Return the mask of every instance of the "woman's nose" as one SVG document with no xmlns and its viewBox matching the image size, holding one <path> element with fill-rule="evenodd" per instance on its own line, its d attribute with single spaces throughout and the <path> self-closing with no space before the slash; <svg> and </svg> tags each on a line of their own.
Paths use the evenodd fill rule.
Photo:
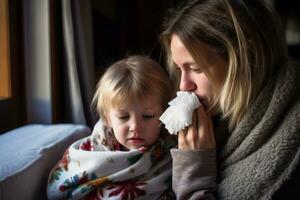
<svg viewBox="0 0 300 200">
<path fill-rule="evenodd" d="M 180 81 L 180 90 L 183 91 L 192 91 L 196 90 L 197 86 L 196 85 L 188 76 L 183 73 L 182 73 Z"/>
</svg>

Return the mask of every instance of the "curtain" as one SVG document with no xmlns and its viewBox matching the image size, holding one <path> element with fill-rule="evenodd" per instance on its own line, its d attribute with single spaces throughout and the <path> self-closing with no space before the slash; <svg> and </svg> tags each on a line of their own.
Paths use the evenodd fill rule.
<svg viewBox="0 0 300 200">
<path fill-rule="evenodd" d="M 90 1 L 74 0 L 62 0 L 62 20 L 63 42 L 64 74 L 63 81 L 65 86 L 64 90 L 65 100 L 65 114 L 68 121 L 72 123 L 85 124 L 91 127 L 95 124 L 95 116 L 91 111 L 90 107 L 93 95 L 95 84 L 93 45 L 92 22 L 92 9 Z"/>
</svg>

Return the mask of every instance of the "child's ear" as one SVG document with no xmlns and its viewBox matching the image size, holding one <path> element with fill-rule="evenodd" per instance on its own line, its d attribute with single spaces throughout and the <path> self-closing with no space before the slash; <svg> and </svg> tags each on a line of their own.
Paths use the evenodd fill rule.
<svg viewBox="0 0 300 200">
<path fill-rule="evenodd" d="M 110 117 L 105 117 L 104 120 L 104 122 L 106 126 L 111 128 L 112 126 L 111 122 Z"/>
</svg>

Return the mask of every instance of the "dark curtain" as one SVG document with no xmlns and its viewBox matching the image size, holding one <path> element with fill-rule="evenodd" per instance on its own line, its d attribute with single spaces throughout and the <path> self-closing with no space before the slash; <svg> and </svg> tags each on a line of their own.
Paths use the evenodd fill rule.
<svg viewBox="0 0 300 200">
<path fill-rule="evenodd" d="M 91 127 L 95 124 L 95 116 L 91 110 L 91 105 L 95 84 L 93 45 L 92 20 L 92 10 L 90 1 L 74 0 L 63 0 L 61 5 L 62 13 L 62 22 L 63 58 L 64 74 L 62 78 L 65 86 L 63 90 L 63 95 L 65 99 L 64 114 L 66 121 L 73 123 L 85 124 Z"/>
<path fill-rule="evenodd" d="M 286 32 L 286 38 L 289 52 L 290 56 L 291 56 L 299 60 L 300 60 L 300 7 L 297 0 L 274 0 L 274 5 L 280 16 L 285 27 Z"/>
</svg>

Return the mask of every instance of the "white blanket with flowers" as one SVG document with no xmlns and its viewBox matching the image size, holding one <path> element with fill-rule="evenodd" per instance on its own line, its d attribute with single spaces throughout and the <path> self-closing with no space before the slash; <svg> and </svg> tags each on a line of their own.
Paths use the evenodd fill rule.
<svg viewBox="0 0 300 200">
<path fill-rule="evenodd" d="M 47 193 L 49 199 L 116 199 L 120 200 L 135 199 L 155 199 L 166 198 L 171 187 L 171 157 L 169 151 L 171 147 L 175 146 L 175 140 L 168 134 L 163 134 L 154 145 L 149 148 L 143 148 L 126 151 L 121 151 L 120 146 L 113 135 L 112 131 L 106 127 L 99 121 L 96 125 L 91 136 L 80 140 L 72 144 L 66 151 L 61 161 L 55 166 L 50 175 L 48 184 Z"/>
</svg>

